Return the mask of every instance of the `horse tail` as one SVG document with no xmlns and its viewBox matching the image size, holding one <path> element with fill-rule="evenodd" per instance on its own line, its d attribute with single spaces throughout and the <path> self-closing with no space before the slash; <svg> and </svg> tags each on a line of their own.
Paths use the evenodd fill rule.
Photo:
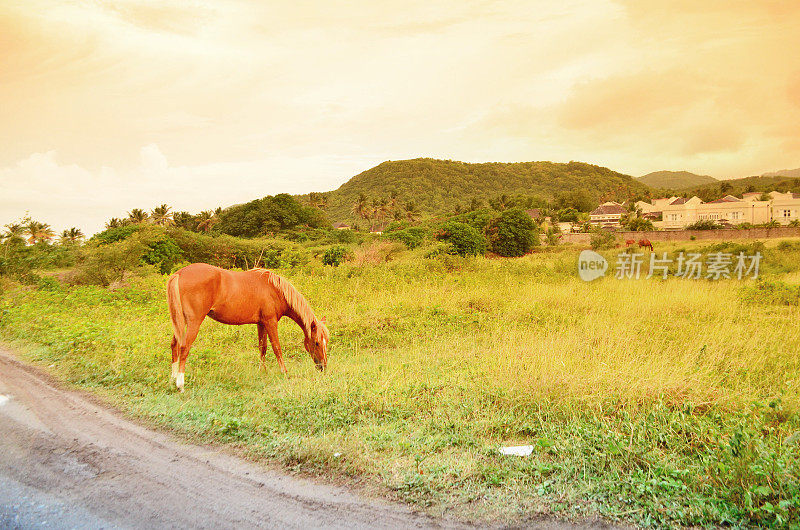
<svg viewBox="0 0 800 530">
<path fill-rule="evenodd" d="M 167 283 L 167 296 L 168 304 L 174 336 L 179 346 L 182 347 L 185 345 L 185 331 L 187 325 L 181 302 L 179 287 L 179 278 L 178 274 L 174 274 L 169 279 Z"/>
</svg>

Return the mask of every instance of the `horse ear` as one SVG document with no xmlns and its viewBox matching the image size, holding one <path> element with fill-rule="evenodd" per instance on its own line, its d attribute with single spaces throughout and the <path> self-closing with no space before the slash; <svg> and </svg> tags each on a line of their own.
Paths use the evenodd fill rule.
<svg viewBox="0 0 800 530">
<path fill-rule="evenodd" d="M 325 317 L 323 317 L 322 319 L 321 317 L 321 322 L 326 325 L 327 325 L 327 321 Z"/>
</svg>

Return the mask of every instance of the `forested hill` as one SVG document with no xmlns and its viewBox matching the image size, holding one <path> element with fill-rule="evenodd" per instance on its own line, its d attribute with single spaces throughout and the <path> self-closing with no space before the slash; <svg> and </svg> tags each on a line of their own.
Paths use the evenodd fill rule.
<svg viewBox="0 0 800 530">
<path fill-rule="evenodd" d="M 768 177 L 779 177 L 796 178 L 800 178 L 800 167 L 795 169 L 786 169 L 778 171 L 765 173 L 761 176 Z"/>
<path fill-rule="evenodd" d="M 784 176 L 752 176 L 748 177 L 719 181 L 715 183 L 688 189 L 682 190 L 681 194 L 687 196 L 696 195 L 705 201 L 716 199 L 725 194 L 729 194 L 739 196 L 743 193 L 750 192 L 767 192 L 774 191 L 800 193 L 800 177 L 791 178 Z"/>
<path fill-rule="evenodd" d="M 712 177 L 705 175 L 699 175 L 686 171 L 657 171 L 638 178 L 638 181 L 654 188 L 669 189 L 676 190 L 701 186 L 718 182 L 717 180 Z"/>
<path fill-rule="evenodd" d="M 388 161 L 355 176 L 336 190 L 328 193 L 327 215 L 334 221 L 355 218 L 351 208 L 362 193 L 370 199 L 389 197 L 394 191 L 400 201 L 414 201 L 422 214 L 438 214 L 453 211 L 456 205 L 467 207 L 474 197 L 484 202 L 501 194 L 535 196 L 549 201 L 561 193 L 581 190 L 590 195 L 595 202 L 602 200 L 623 200 L 635 196 L 648 195 L 650 189 L 630 176 L 615 172 L 607 168 L 579 162 L 560 163 L 544 162 L 498 163 L 468 163 L 455 161 L 422 158 L 402 161 Z"/>
</svg>

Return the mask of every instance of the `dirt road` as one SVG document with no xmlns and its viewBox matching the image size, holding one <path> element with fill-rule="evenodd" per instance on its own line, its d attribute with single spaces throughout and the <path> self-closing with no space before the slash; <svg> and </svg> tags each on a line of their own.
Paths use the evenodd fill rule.
<svg viewBox="0 0 800 530">
<path fill-rule="evenodd" d="M 180 443 L 163 434 L 150 431 L 85 398 L 79 393 L 58 389 L 46 375 L 16 360 L 9 352 L 0 350 L 0 528 L 248 528 L 252 527 L 283 528 L 459 528 L 460 523 L 419 515 L 406 508 L 360 497 L 347 489 L 324 485 L 278 473 L 212 449 Z M 560 523 L 543 521 L 540 527 L 564 528 Z"/>
</svg>

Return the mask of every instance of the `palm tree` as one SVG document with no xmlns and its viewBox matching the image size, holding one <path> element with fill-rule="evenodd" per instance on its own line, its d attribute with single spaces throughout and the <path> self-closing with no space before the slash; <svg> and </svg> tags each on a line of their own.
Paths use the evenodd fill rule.
<svg viewBox="0 0 800 530">
<path fill-rule="evenodd" d="M 358 197 L 352 207 L 352 211 L 361 218 L 365 218 L 364 213 L 368 207 L 367 201 L 368 203 L 367 197 L 364 193 L 360 193 Z"/>
<path fill-rule="evenodd" d="M 197 215 L 198 223 L 198 230 L 202 230 L 203 232 L 207 232 L 211 230 L 211 228 L 219 222 L 219 218 L 217 214 L 208 210 L 201 212 Z"/>
<path fill-rule="evenodd" d="M 404 206 L 406 218 L 412 223 L 416 222 L 420 216 L 420 212 L 418 207 L 414 201 L 408 201 Z"/>
<path fill-rule="evenodd" d="M 85 237 L 82 231 L 79 228 L 73 227 L 72 228 L 63 230 L 61 234 L 60 239 L 61 244 L 77 244 Z"/>
<path fill-rule="evenodd" d="M 25 230 L 22 224 L 16 223 L 6 224 L 6 232 L 2 234 L 2 240 L 5 245 L 24 244 L 25 240 L 24 238 Z"/>
<path fill-rule="evenodd" d="M 378 221 L 377 226 L 378 228 L 382 228 L 382 223 L 386 216 L 389 211 L 389 203 L 388 199 L 384 198 L 378 199 L 373 199 L 372 204 L 373 220 Z M 375 231 L 376 227 L 376 223 L 372 223 L 369 231 Z"/>
<path fill-rule="evenodd" d="M 140 224 L 145 222 L 148 220 L 149 216 L 147 212 L 141 209 L 136 208 L 128 212 L 128 217 L 129 221 L 135 224 Z"/>
<path fill-rule="evenodd" d="M 125 220 L 115 217 L 110 219 L 110 220 L 106 222 L 105 227 L 107 229 L 118 228 L 124 226 L 126 222 L 126 220 Z"/>
<path fill-rule="evenodd" d="M 162 204 L 152 210 L 151 214 L 151 218 L 156 225 L 163 226 L 168 226 L 174 223 L 173 222 L 172 213 L 170 213 L 171 207 L 165 204 Z"/>
<path fill-rule="evenodd" d="M 33 220 L 28 220 L 27 224 L 24 227 L 25 233 L 29 234 L 28 243 L 33 244 L 47 242 L 53 238 L 55 234 L 51 227 L 48 224 Z"/>
<path fill-rule="evenodd" d="M 387 202 L 390 213 L 395 211 L 399 209 L 399 196 L 397 190 L 391 190 Z"/>
<path fill-rule="evenodd" d="M 356 201 L 352 207 L 352 211 L 360 218 L 368 221 L 371 217 L 371 211 L 368 204 L 368 198 L 364 193 L 360 193 Z"/>
<path fill-rule="evenodd" d="M 310 206 L 322 210 L 326 208 L 328 204 L 328 198 L 326 194 L 318 192 L 310 192 L 308 202 Z"/>
</svg>

